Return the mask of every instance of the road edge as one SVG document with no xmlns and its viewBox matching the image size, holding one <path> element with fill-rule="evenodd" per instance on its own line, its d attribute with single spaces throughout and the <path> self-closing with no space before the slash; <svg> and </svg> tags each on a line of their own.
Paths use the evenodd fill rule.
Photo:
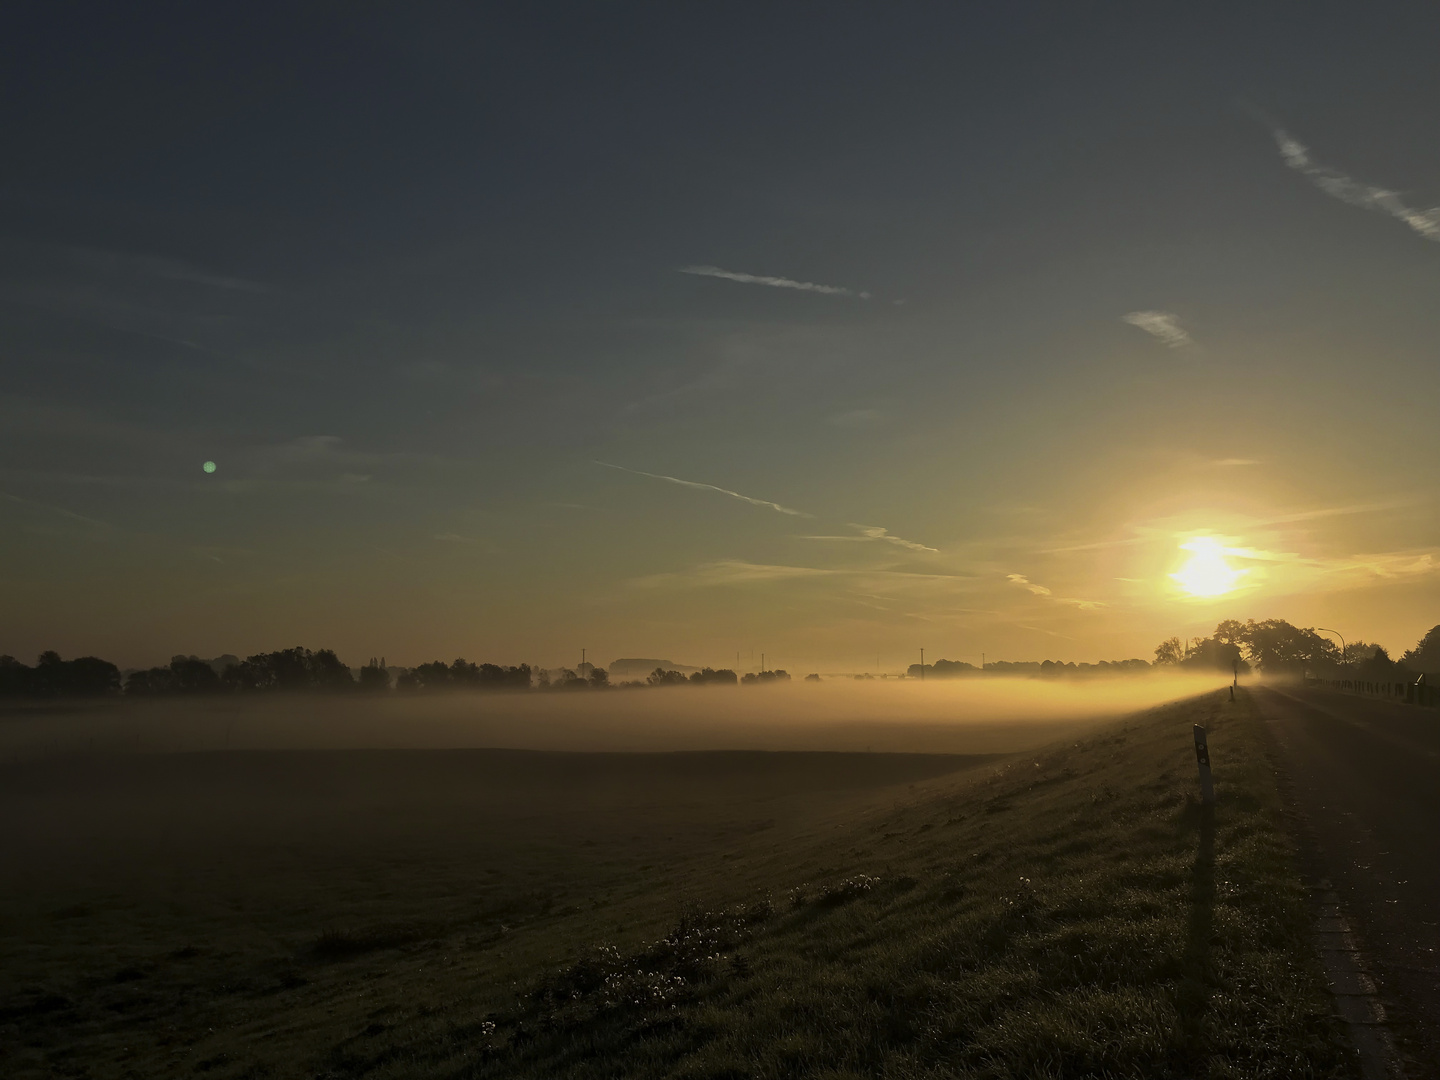
<svg viewBox="0 0 1440 1080">
<path fill-rule="evenodd" d="M 1294 844 L 1298 868 L 1306 886 L 1312 946 L 1323 967 L 1336 1011 L 1346 1026 L 1363 1080 L 1406 1080 L 1407 1073 L 1389 1026 L 1389 1020 L 1373 974 L 1374 966 L 1363 948 L 1341 898 L 1324 870 L 1324 856 L 1313 826 L 1294 795 L 1293 782 L 1285 768 L 1283 754 L 1262 707 L 1254 710 L 1261 726 L 1261 736 L 1281 800 L 1282 820 Z"/>
</svg>

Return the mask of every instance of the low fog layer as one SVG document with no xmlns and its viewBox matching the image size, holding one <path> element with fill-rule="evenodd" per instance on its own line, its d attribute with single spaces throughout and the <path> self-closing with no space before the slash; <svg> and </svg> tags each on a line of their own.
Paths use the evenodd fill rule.
<svg viewBox="0 0 1440 1080">
<path fill-rule="evenodd" d="M 664 751 L 709 749 L 985 753 L 1021 750 L 1050 741 L 1076 723 L 1093 722 L 1208 690 L 1229 680 L 1211 673 L 1086 680 L 988 679 L 922 683 L 837 681 L 758 687 L 722 687 L 565 694 L 479 694 L 396 695 L 385 700 L 323 696 L 194 698 L 156 702 L 132 701 L 34 707 L 0 714 L 0 759 L 80 752 L 185 752 L 239 749 L 504 748 L 546 750 Z"/>
</svg>

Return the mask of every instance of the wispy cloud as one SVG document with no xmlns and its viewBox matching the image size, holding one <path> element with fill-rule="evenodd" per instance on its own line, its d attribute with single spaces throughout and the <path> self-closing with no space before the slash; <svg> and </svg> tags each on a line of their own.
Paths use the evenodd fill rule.
<svg viewBox="0 0 1440 1080">
<path fill-rule="evenodd" d="M 1030 580 L 1025 575 L 1016 573 L 1006 574 L 1006 580 L 1025 589 L 1034 595 L 1042 597 L 1055 603 L 1071 606 L 1084 610 L 1093 610 L 1106 607 L 1105 602 L 1069 597 L 1055 596 L 1052 590 Z"/>
<path fill-rule="evenodd" d="M 688 588 L 803 579 L 833 578 L 850 580 L 864 584 L 868 582 L 882 583 L 891 588 L 906 586 L 933 591 L 938 586 L 970 588 L 975 578 L 968 574 L 932 574 L 880 569 L 854 568 L 826 568 L 779 564 L 759 564 L 737 559 L 723 559 L 706 563 L 686 571 L 660 573 L 630 580 L 630 585 L 643 588 L 672 587 Z M 870 590 L 858 595 L 873 595 Z"/>
<path fill-rule="evenodd" d="M 887 543 L 911 551 L 938 554 L 938 549 L 891 534 L 883 527 L 862 525 L 851 523 L 850 527 L 859 530 L 866 539 Z"/>
<path fill-rule="evenodd" d="M 1049 596 L 1053 593 L 1049 588 L 1032 582 L 1024 575 L 1015 573 L 1005 575 L 1008 581 L 1024 588 L 1033 594 L 1043 596 Z"/>
<path fill-rule="evenodd" d="M 938 549 L 891 534 L 886 528 L 850 523 L 849 527 L 858 531 L 858 535 L 810 535 L 799 537 L 807 540 L 842 542 L 883 542 L 909 550 L 919 552 L 938 554 Z"/>
<path fill-rule="evenodd" d="M 1255 466 L 1262 463 L 1257 459 L 1237 458 L 1228 458 L 1213 460 L 1209 464 L 1214 467 L 1242 467 Z"/>
<path fill-rule="evenodd" d="M 1304 175 L 1324 192 L 1348 204 L 1394 217 L 1428 240 L 1440 242 L 1440 206 L 1424 210 L 1410 207 L 1402 202 L 1397 192 L 1357 180 L 1336 169 L 1318 163 L 1310 155 L 1308 148 L 1282 129 L 1276 128 L 1273 133 L 1281 154 L 1287 165 Z"/>
<path fill-rule="evenodd" d="M 1256 520 L 1251 523 L 1255 526 L 1264 526 L 1293 523 L 1340 516 L 1363 515 L 1407 508 L 1430 502 L 1430 499 L 1422 496 L 1407 496 L 1378 502 L 1341 505 L 1287 513 Z"/>
<path fill-rule="evenodd" d="M 1194 343 L 1189 334 L 1178 325 L 1177 317 L 1173 314 L 1161 311 L 1134 311 L 1123 316 L 1124 321 L 1143 330 L 1156 338 L 1169 348 L 1180 348 Z"/>
<path fill-rule="evenodd" d="M 782 581 L 803 578 L 814 578 L 840 575 L 845 571 L 800 566 L 752 563 L 742 560 L 726 559 L 707 563 L 687 572 L 665 572 L 634 579 L 629 584 L 641 588 L 656 588 L 669 586 L 692 587 L 717 586 Z"/>
<path fill-rule="evenodd" d="M 814 516 L 802 511 L 787 507 L 772 501 L 751 497 L 716 485 L 633 469 L 597 460 L 593 464 L 640 476 L 647 477 L 690 488 L 715 492 L 750 504 L 770 509 L 785 515 L 806 518 Z"/>
<path fill-rule="evenodd" d="M 678 268 L 678 272 L 693 275 L 711 277 L 742 283 L 753 284 L 831 295 L 849 296 L 868 300 L 872 296 L 869 292 L 838 286 L 827 285 L 768 275 L 760 275 L 726 270 L 715 266 L 696 265 Z"/>
</svg>

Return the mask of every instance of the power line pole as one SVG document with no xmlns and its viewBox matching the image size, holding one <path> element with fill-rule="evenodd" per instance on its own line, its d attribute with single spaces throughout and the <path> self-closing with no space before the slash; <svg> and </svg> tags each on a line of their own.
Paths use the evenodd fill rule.
<svg viewBox="0 0 1440 1080">
<path fill-rule="evenodd" d="M 923 646 L 920 650 L 920 680 L 924 682 L 925 675 L 924 652 Z"/>
</svg>

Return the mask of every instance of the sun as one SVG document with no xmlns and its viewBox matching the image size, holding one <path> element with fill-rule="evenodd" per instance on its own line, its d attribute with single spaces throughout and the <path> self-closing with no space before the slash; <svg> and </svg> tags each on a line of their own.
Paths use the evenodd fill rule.
<svg viewBox="0 0 1440 1080">
<path fill-rule="evenodd" d="M 1232 567 L 1226 559 L 1227 549 L 1214 537 L 1197 537 L 1180 545 L 1182 551 L 1190 552 L 1190 557 L 1178 571 L 1169 575 L 1186 593 L 1195 597 L 1206 598 L 1222 596 L 1234 590 L 1248 571 Z"/>
</svg>

